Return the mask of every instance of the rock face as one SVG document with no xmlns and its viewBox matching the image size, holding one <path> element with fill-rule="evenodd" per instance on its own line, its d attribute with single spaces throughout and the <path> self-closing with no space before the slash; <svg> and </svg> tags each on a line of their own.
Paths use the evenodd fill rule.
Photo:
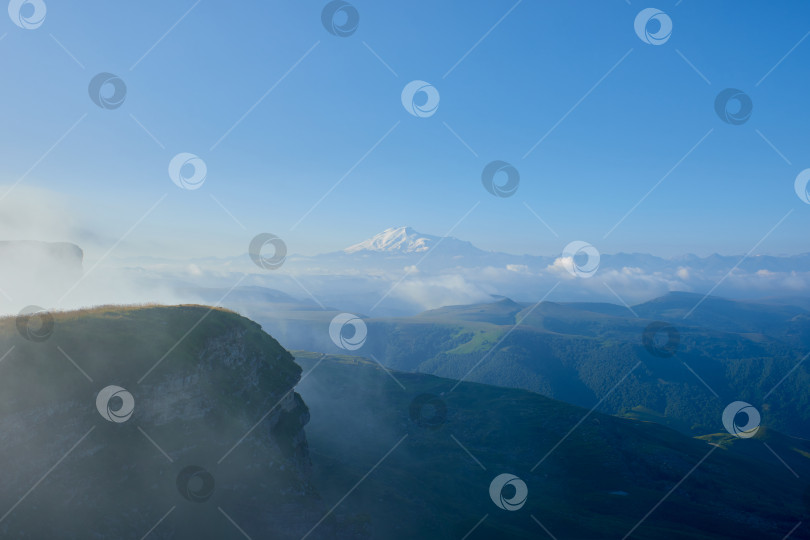
<svg viewBox="0 0 810 540">
<path fill-rule="evenodd" d="M 230 312 L 198 306 L 109 308 L 55 314 L 51 333 L 35 342 L 22 337 L 13 318 L 0 321 L 0 354 L 12 350 L 3 361 L 0 382 L 0 453 L 5 473 L 0 498 L 0 538 L 140 538 L 149 532 L 149 538 L 241 538 L 240 528 L 253 538 L 300 538 L 314 527 L 328 511 L 310 481 L 310 460 L 304 426 L 309 420 L 309 410 L 294 388 L 302 373 L 289 353 L 255 323 Z M 339 530 L 331 517 L 319 524 L 309 538 L 358 537 Z"/>
</svg>

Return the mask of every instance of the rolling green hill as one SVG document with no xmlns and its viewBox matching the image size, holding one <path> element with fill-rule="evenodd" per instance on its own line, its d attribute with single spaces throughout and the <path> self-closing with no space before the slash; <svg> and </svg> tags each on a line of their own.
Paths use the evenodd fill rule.
<svg viewBox="0 0 810 540">
<path fill-rule="evenodd" d="M 636 416 L 643 410 L 690 435 L 701 435 L 717 429 L 717 416 L 730 401 L 742 400 L 753 404 L 762 412 L 764 423 L 784 433 L 810 439 L 810 363 L 799 362 L 810 350 L 810 312 L 794 306 L 756 304 L 708 297 L 694 310 L 702 296 L 684 293 L 673 293 L 650 302 L 629 308 L 607 304 L 542 302 L 538 305 L 522 304 L 505 298 L 486 304 L 444 307 L 407 318 L 365 318 L 369 336 L 357 354 L 376 358 L 390 368 L 534 391 L 553 398 L 589 408 L 604 398 L 600 411 Z M 327 327 L 337 311 L 292 311 L 273 316 L 268 307 L 255 318 L 285 346 L 334 354 L 342 352 L 330 339 Z M 655 321 L 665 321 L 677 330 L 680 342 L 673 355 L 663 358 L 650 353 L 644 345 L 644 332 Z"/>
</svg>

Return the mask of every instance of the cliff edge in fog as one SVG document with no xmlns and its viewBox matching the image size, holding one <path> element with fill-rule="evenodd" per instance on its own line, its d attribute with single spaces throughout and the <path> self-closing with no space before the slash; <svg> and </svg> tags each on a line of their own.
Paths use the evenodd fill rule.
<svg viewBox="0 0 810 540">
<path fill-rule="evenodd" d="M 4 354 L 0 384 L 0 454 L 5 472 L 0 498 L 0 536 L 10 538 L 140 538 L 151 530 L 149 538 L 190 537 L 222 538 L 241 537 L 236 525 L 254 538 L 302 538 L 328 511 L 310 481 L 310 461 L 304 426 L 309 420 L 308 408 L 293 389 L 302 372 L 289 353 L 255 323 L 232 312 L 199 306 L 169 307 L 103 308 L 27 318 L 8 318 L 0 321 L 0 354 Z M 341 530 L 331 517 L 320 524 L 310 538 L 354 538 L 358 535 Z"/>
</svg>

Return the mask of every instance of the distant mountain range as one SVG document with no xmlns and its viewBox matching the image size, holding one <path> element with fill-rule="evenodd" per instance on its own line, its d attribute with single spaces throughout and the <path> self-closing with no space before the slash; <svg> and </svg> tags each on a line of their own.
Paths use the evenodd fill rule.
<svg viewBox="0 0 810 540">
<path fill-rule="evenodd" d="M 452 257 L 462 266 L 478 264 L 530 264 L 542 269 L 560 258 L 565 242 L 560 242 L 560 252 L 543 255 L 514 254 L 480 249 L 471 242 L 448 236 L 443 237 L 419 232 L 408 225 L 387 229 L 367 239 L 351 245 L 341 250 L 314 255 L 302 255 L 295 252 L 294 246 L 287 246 L 290 253 L 284 266 L 307 266 L 306 262 L 357 257 L 378 256 L 380 261 L 388 259 L 400 264 L 403 258 L 411 258 L 414 262 L 424 258 L 424 264 L 428 264 L 430 259 Z M 640 268 L 652 272 L 692 267 L 706 271 L 727 271 L 739 263 L 736 269 L 752 272 L 810 272 L 810 252 L 793 255 L 775 256 L 753 254 L 749 256 L 712 254 L 704 257 L 693 254 L 685 254 L 668 258 L 642 253 L 628 253 L 621 252 L 613 254 L 600 253 L 600 269 Z M 134 265 L 141 263 L 151 264 L 188 263 L 225 266 L 251 262 L 245 252 L 236 256 L 205 257 L 182 260 L 148 256 L 117 259 L 121 264 Z"/>
<path fill-rule="evenodd" d="M 343 255 L 378 255 L 398 258 L 402 256 L 422 257 L 429 251 L 431 256 L 465 258 L 470 261 L 498 261 L 505 259 L 514 264 L 531 263 L 541 266 L 552 264 L 562 254 L 534 255 L 520 255 L 482 250 L 470 242 L 450 236 L 444 237 L 421 233 L 408 226 L 387 229 L 363 241 L 350 246 L 340 251 L 317 255 L 312 258 L 325 258 Z M 685 254 L 668 258 L 641 253 L 619 253 L 613 254 L 601 254 L 600 268 L 613 268 L 636 267 L 651 271 L 661 271 L 692 266 L 707 270 L 727 270 L 743 259 L 743 255 L 724 255 L 714 254 L 703 257 L 693 254 Z M 741 262 L 738 268 L 749 271 L 763 270 L 772 272 L 791 271 L 810 271 L 810 252 L 798 255 L 780 256 L 751 255 Z M 291 256 L 291 260 L 303 260 L 309 257 Z M 564 243 L 560 243 L 561 252 Z"/>
<path fill-rule="evenodd" d="M 526 303 L 546 296 L 555 301 L 601 302 L 637 304 L 673 291 L 716 294 L 731 298 L 767 300 L 789 297 L 799 304 L 810 306 L 810 254 L 787 256 L 698 256 L 690 254 L 670 258 L 638 253 L 601 254 L 598 268 L 591 278 L 580 278 L 569 272 L 570 262 L 562 257 L 564 242 L 560 242 L 560 253 L 543 256 L 486 251 L 458 238 L 424 234 L 410 227 L 391 228 L 339 251 L 312 255 L 295 254 L 295 245 L 287 245 L 289 253 L 279 269 L 267 270 L 257 267 L 247 253 L 229 257 L 208 257 L 179 260 L 154 257 L 115 259 L 114 255 L 71 295 L 66 307 L 93 304 L 99 301 L 173 303 L 199 300 L 187 291 L 201 288 L 226 290 L 238 283 L 276 290 L 321 306 L 337 306 L 343 310 L 379 316 L 408 316 L 443 306 L 488 302 L 494 296 L 506 296 Z"/>
<path fill-rule="evenodd" d="M 520 255 L 483 250 L 464 240 L 421 233 L 410 227 L 391 228 L 342 250 L 311 256 L 296 255 L 292 245 L 284 267 L 275 273 L 259 273 L 246 255 L 220 261 L 195 262 L 205 276 L 221 276 L 223 271 L 255 273 L 250 283 L 283 290 L 296 296 L 311 295 L 323 304 L 338 305 L 350 310 L 387 315 L 412 315 L 423 310 L 447 305 L 484 302 L 494 294 L 526 301 L 542 297 L 553 289 L 552 299 L 560 301 L 590 301 L 639 303 L 672 291 L 719 294 L 728 297 L 746 299 L 810 295 L 810 253 L 786 256 L 752 255 L 748 257 L 713 254 L 705 257 L 689 254 L 668 258 L 642 253 L 600 253 L 597 269 L 591 278 L 579 277 L 570 271 L 574 261 L 564 258 L 562 252 L 566 242 L 560 242 L 559 252 L 546 255 Z"/>
<path fill-rule="evenodd" d="M 408 316 L 444 306 L 487 302 L 494 296 L 506 296 L 523 303 L 546 297 L 553 301 L 604 302 L 635 305 L 674 291 L 719 295 L 729 298 L 766 300 L 792 297 L 796 303 L 810 306 L 810 253 L 787 256 L 728 256 L 715 254 L 705 257 L 690 254 L 669 258 L 640 253 L 600 254 L 589 277 L 573 271 L 583 255 L 562 257 L 566 242 L 560 242 L 558 253 L 546 255 L 519 255 L 483 250 L 467 241 L 421 233 L 409 227 L 392 228 L 338 251 L 309 256 L 295 254 L 295 245 L 287 245 L 289 253 L 279 269 L 268 270 L 258 267 L 246 253 L 230 257 L 210 257 L 182 260 L 151 257 L 105 260 L 103 254 L 91 254 L 90 274 L 81 277 L 81 249 L 71 245 L 71 249 L 51 250 L 49 257 L 25 256 L 17 249 L 8 267 L 16 270 L 34 267 L 34 271 L 18 270 L 3 281 L 8 288 L 25 292 L 15 296 L 11 312 L 29 304 L 52 305 L 59 301 L 61 307 L 90 305 L 102 302 L 152 302 L 173 303 L 192 300 L 185 291 L 201 288 L 228 289 L 238 283 L 282 291 L 295 298 L 306 298 L 316 304 L 377 316 Z M 82 283 L 62 302 L 62 295 L 77 281 Z M 68 264 L 59 253 L 72 253 Z M 95 267 L 99 257 L 103 265 Z"/>
<path fill-rule="evenodd" d="M 388 229 L 370 238 L 339 251 L 310 256 L 293 255 L 289 257 L 290 263 L 314 260 L 345 259 L 345 255 L 377 258 L 374 263 L 381 264 L 386 260 L 401 264 L 403 260 L 409 258 L 415 262 L 423 258 L 424 268 L 444 268 L 450 258 L 452 265 L 458 267 L 526 265 L 529 271 L 541 271 L 554 264 L 561 256 L 565 242 L 560 243 L 560 253 L 544 255 L 520 255 L 480 249 L 472 243 L 450 236 L 444 237 L 421 233 L 410 227 L 405 226 Z M 769 273 L 810 271 L 810 253 L 781 256 L 752 255 L 745 258 L 741 255 L 724 255 L 714 254 L 703 257 L 693 254 L 685 254 L 668 258 L 642 253 L 628 253 L 621 252 L 613 254 L 600 253 L 600 270 L 640 269 L 647 273 L 668 272 L 675 274 L 680 270 L 683 278 L 689 270 L 707 273 L 726 272 L 733 268 L 738 271 Z"/>
</svg>

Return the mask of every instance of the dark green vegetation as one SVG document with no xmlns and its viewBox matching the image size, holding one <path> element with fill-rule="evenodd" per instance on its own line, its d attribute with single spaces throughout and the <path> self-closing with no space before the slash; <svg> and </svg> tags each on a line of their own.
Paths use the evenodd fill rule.
<svg viewBox="0 0 810 540">
<path fill-rule="evenodd" d="M 412 317 L 393 319 L 366 319 L 369 339 L 355 354 L 374 358 L 394 369 L 530 390 L 550 397 L 589 408 L 603 399 L 599 411 L 659 421 L 694 436 L 721 430 L 721 412 L 728 403 L 738 400 L 749 402 L 761 411 L 764 425 L 795 436 L 810 438 L 810 360 L 791 371 L 810 350 L 810 311 L 795 306 L 731 301 L 710 296 L 695 309 L 702 295 L 673 293 L 632 308 L 638 318 L 628 308 L 610 304 L 544 302 L 537 306 L 503 299 L 487 304 L 441 308 Z M 275 314 L 271 307 L 241 305 L 286 347 L 332 353 L 341 351 L 328 339 L 329 320 L 339 312 L 288 308 Z M 680 333 L 680 345 L 673 357 L 661 358 L 650 354 L 642 344 L 643 331 L 653 321 L 669 321 Z"/>
<path fill-rule="evenodd" d="M 302 372 L 289 353 L 255 323 L 232 312 L 199 306 L 106 308 L 56 314 L 51 337 L 36 343 L 20 337 L 13 318 L 0 321 L 0 355 L 9 351 L 0 364 L 0 457 L 3 463 L 3 486 L 0 492 L 0 538 L 141 539 L 165 515 L 148 538 L 244 538 L 222 511 L 254 538 L 300 538 L 327 512 L 310 480 L 310 465 L 303 427 L 310 417 L 305 404 L 292 390 Z M 122 424 L 105 420 L 96 408 L 96 395 L 107 385 L 119 385 L 134 397 L 134 414 Z M 200 494 L 200 503 L 183 497 L 178 486 L 179 472 L 191 466 L 208 471 L 214 482 L 213 492 Z M 336 532 L 334 520 L 326 520 L 311 538 L 331 538 Z M 206 487 L 197 476 L 188 489 L 193 494 Z"/>
<path fill-rule="evenodd" d="M 535 520 L 543 524 L 556 538 L 581 540 L 622 538 L 703 458 L 712 453 L 629 537 L 635 539 L 780 539 L 809 514 L 801 498 L 807 484 L 797 479 L 766 447 L 765 442 L 802 478 L 810 478 L 810 443 L 764 429 L 753 439 L 742 440 L 718 434 L 696 440 L 660 425 L 592 413 L 532 473 L 532 469 L 589 411 L 525 391 L 465 382 L 452 391 L 455 381 L 424 374 L 393 373 L 405 390 L 375 363 L 357 358 L 296 352 L 296 358 L 306 371 L 298 389 L 310 407 L 312 419 L 307 428 L 316 483 L 326 502 L 338 501 L 406 434 L 400 445 L 342 502 L 338 509 L 368 523 L 375 538 L 461 538 L 485 517 L 469 538 L 549 538 Z M 512 512 L 499 509 L 490 499 L 488 491 L 492 478 L 506 472 L 518 476 L 528 485 L 528 500 L 522 509 Z M 424 392 L 440 396 L 447 406 L 446 422 L 437 429 L 418 426 L 408 417 L 411 400 Z M 809 538 L 804 524 L 790 538 Z M 462 444 L 482 465 L 477 464 L 458 443 Z"/>
</svg>

